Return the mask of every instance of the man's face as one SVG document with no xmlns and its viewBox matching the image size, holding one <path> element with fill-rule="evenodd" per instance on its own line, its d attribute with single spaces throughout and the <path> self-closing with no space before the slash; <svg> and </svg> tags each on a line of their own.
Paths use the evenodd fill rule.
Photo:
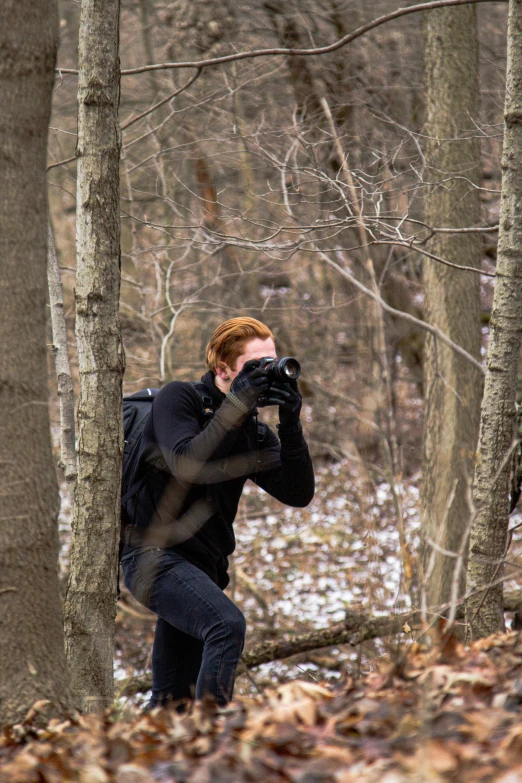
<svg viewBox="0 0 522 783">
<path fill-rule="evenodd" d="M 216 369 L 216 384 L 225 394 L 229 391 L 232 383 L 243 367 L 246 362 L 255 359 L 260 359 L 266 357 L 271 357 L 276 358 L 276 350 L 274 342 L 271 338 L 264 339 L 258 338 L 254 338 L 245 344 L 243 352 L 238 358 L 234 370 L 225 363 L 220 367 Z"/>
</svg>

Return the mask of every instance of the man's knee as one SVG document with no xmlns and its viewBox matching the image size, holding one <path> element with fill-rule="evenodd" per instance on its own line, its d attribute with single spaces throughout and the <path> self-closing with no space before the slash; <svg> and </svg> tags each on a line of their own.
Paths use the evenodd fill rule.
<svg viewBox="0 0 522 783">
<path fill-rule="evenodd" d="M 236 608 L 237 610 L 234 617 L 231 621 L 231 628 L 233 633 L 235 637 L 242 640 L 242 644 L 244 644 L 246 633 L 246 620 L 244 616 L 240 610 Z"/>
<path fill-rule="evenodd" d="M 206 641 L 221 639 L 225 639 L 235 642 L 242 650 L 246 633 L 246 621 L 244 615 L 237 607 L 233 606 L 233 608 L 224 614 L 220 614 L 219 617 L 209 630 Z"/>
</svg>

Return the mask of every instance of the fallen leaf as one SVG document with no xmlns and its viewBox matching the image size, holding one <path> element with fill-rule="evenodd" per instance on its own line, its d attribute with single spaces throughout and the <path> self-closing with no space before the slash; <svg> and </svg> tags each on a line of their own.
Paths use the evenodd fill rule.
<svg viewBox="0 0 522 783">
<path fill-rule="evenodd" d="M 39 763 L 39 759 L 29 751 L 23 751 L 15 757 L 13 761 L 2 765 L 1 770 L 1 779 L 2 783 L 38 783 L 41 779 L 38 771 Z"/>
<path fill-rule="evenodd" d="M 124 764 L 119 767 L 115 777 L 116 783 L 155 783 L 154 779 L 146 769 L 135 764 Z"/>
<path fill-rule="evenodd" d="M 79 777 L 80 783 L 109 783 L 109 777 L 106 771 L 100 766 L 96 764 L 88 764 L 80 770 Z M 126 783 L 131 783 L 131 781 L 127 781 Z"/>
</svg>

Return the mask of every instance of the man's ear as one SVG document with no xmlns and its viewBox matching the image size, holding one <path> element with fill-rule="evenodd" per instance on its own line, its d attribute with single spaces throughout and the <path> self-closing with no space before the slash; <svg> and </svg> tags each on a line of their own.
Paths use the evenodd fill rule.
<svg viewBox="0 0 522 783">
<path fill-rule="evenodd" d="M 223 380 L 229 380 L 230 368 L 224 362 L 220 362 L 220 363 L 216 365 L 215 371 L 217 376 Z"/>
</svg>

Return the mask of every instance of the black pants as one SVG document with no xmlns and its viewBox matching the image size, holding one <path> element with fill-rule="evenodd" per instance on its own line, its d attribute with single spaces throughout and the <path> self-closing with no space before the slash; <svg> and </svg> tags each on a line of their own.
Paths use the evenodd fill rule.
<svg viewBox="0 0 522 783">
<path fill-rule="evenodd" d="M 205 573 L 174 552 L 158 549 L 142 549 L 122 561 L 125 585 L 137 600 L 158 615 L 152 658 L 152 696 L 150 707 L 184 699 L 199 699 L 206 695 L 213 696 L 221 707 L 232 699 L 237 664 L 243 649 L 246 629 L 245 618 L 239 609 Z"/>
</svg>

